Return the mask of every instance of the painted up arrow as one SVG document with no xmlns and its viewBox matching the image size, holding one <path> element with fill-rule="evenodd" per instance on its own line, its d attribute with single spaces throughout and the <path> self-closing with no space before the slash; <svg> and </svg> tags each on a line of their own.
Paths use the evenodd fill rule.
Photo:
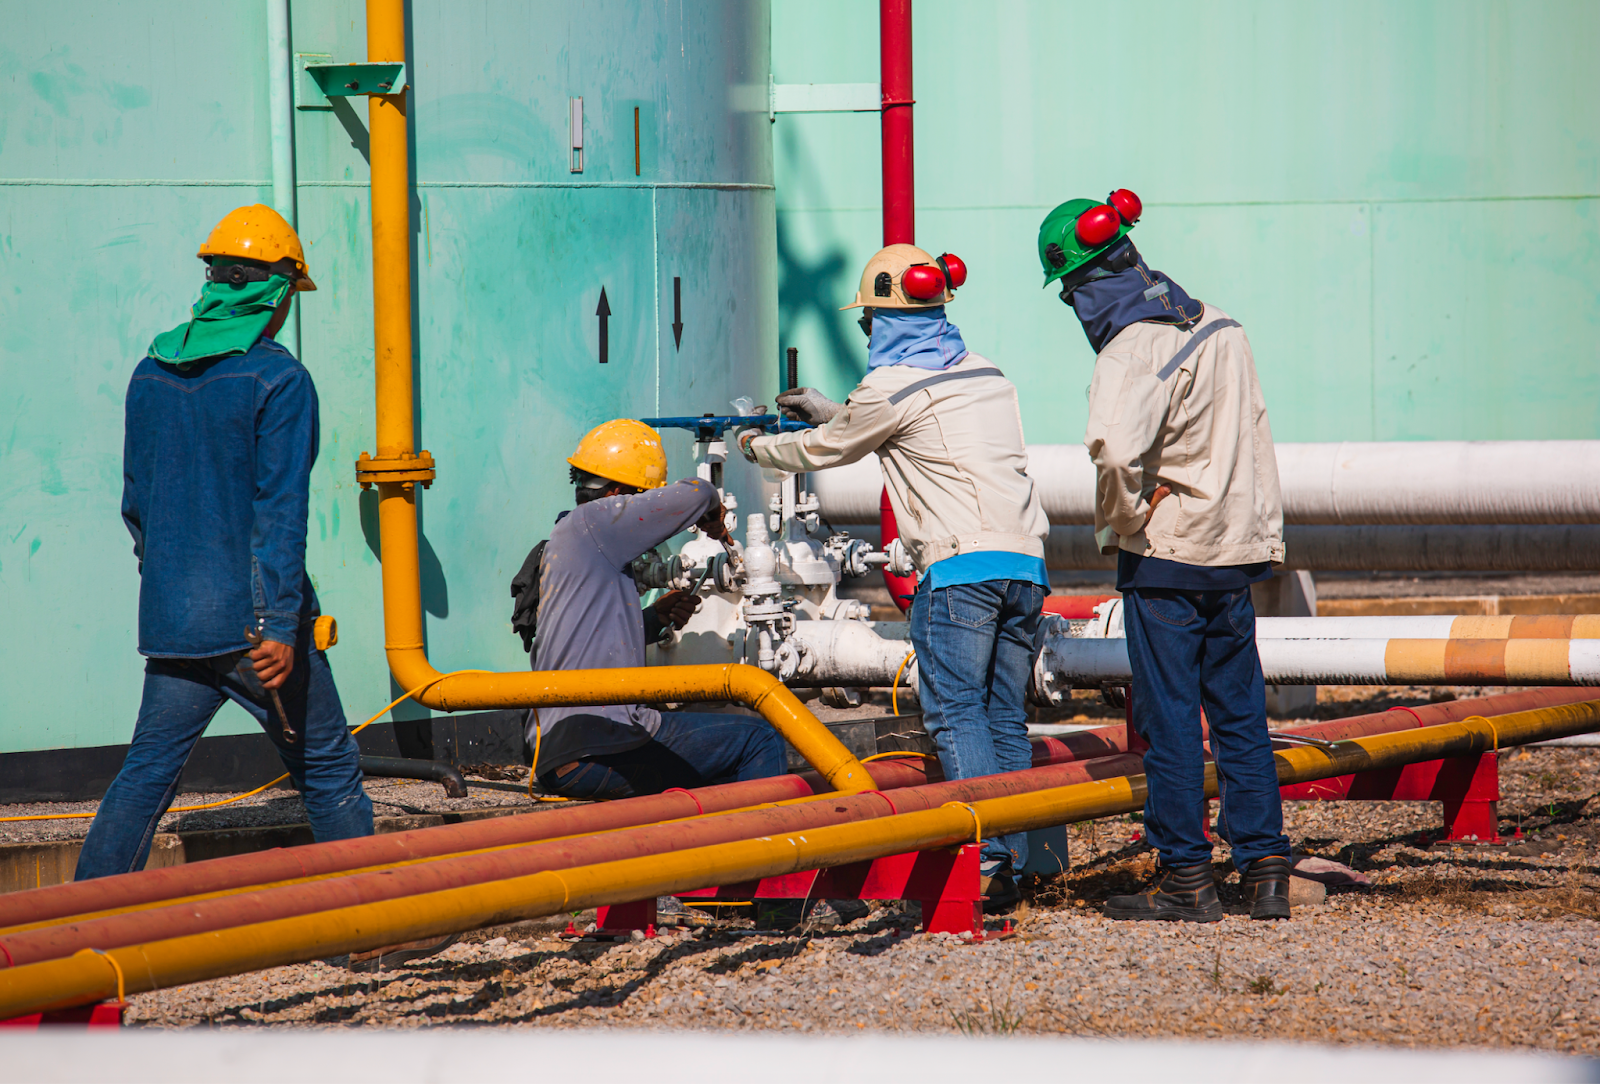
<svg viewBox="0 0 1600 1084">
<path fill-rule="evenodd" d="M 681 277 L 674 276 L 674 321 L 672 325 L 676 349 L 681 349 L 681 336 L 683 327 L 681 309 Z"/>
<path fill-rule="evenodd" d="M 603 285 L 596 312 L 598 319 L 598 360 L 600 364 L 607 364 L 609 359 L 608 326 L 608 321 L 611 311 Z"/>
</svg>

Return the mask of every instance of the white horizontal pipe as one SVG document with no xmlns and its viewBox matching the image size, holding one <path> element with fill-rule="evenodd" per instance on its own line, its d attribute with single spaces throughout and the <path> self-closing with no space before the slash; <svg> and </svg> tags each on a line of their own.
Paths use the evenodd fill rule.
<svg viewBox="0 0 1600 1084">
<path fill-rule="evenodd" d="M 908 623 L 902 621 L 873 623 L 851 620 L 800 620 L 795 622 L 794 637 L 808 649 L 810 663 L 787 684 L 806 687 L 888 687 L 911 651 Z M 906 685 L 906 675 L 901 672 L 900 683 Z"/>
<path fill-rule="evenodd" d="M 1257 644 L 1266 683 L 1279 685 L 1340 684 L 1372 685 L 1398 683 L 1424 685 L 1484 684 L 1523 685 L 1587 685 L 1600 683 L 1600 640 L 1542 641 L 1507 641 L 1507 661 L 1503 677 L 1489 679 L 1467 670 L 1439 671 L 1422 662 L 1406 664 L 1403 660 L 1391 665 L 1392 655 L 1417 658 L 1428 655 L 1437 642 L 1430 640 L 1375 639 L 1309 640 L 1260 638 Z M 1091 685 L 1131 681 L 1126 639 L 1071 639 L 1052 636 L 1049 646 L 1058 684 Z M 1556 651 L 1565 656 L 1565 673 L 1525 668 L 1516 658 L 1523 652 Z"/>
<path fill-rule="evenodd" d="M 1448 441 L 1276 444 L 1286 523 L 1295 524 L 1354 525 L 1455 524 L 1600 524 L 1600 441 Z M 1042 503 L 1052 524 L 1093 524 L 1096 471 L 1082 445 L 1033 445 L 1028 448 L 1029 472 L 1039 484 Z M 854 465 L 809 475 L 822 503 L 822 514 L 833 523 L 877 523 L 882 479 L 875 455 Z"/>
<path fill-rule="evenodd" d="M 1405 615 L 1401 616 L 1258 617 L 1256 623 L 1257 639 L 1349 639 L 1382 638 L 1444 639 L 1459 638 L 1484 639 L 1507 638 L 1516 631 L 1513 616 L 1441 615 Z M 1600 616 L 1572 615 L 1567 635 L 1577 639 L 1590 639 L 1600 636 Z M 1565 622 L 1565 616 L 1550 619 Z"/>
</svg>

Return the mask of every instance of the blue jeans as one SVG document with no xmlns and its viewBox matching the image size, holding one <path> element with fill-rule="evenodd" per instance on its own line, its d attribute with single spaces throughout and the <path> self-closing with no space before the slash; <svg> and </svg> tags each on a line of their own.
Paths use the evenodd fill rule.
<svg viewBox="0 0 1600 1084">
<path fill-rule="evenodd" d="M 673 788 L 690 788 L 778 776 L 786 772 L 787 754 L 784 739 L 763 719 L 731 714 L 663 711 L 659 728 L 653 740 L 635 749 L 579 760 L 576 767 L 563 771 L 565 764 L 540 774 L 540 785 L 548 792 L 576 799 L 617 799 L 658 793 Z"/>
<path fill-rule="evenodd" d="M 271 739 L 304 800 L 315 840 L 322 842 L 373 834 L 372 804 L 363 790 L 358 747 L 350 734 L 325 653 L 303 643 L 297 647 L 292 672 L 279 691 L 286 714 L 299 736 L 287 744 L 270 697 L 257 679 L 248 653 L 235 653 L 200 659 L 147 659 L 142 702 L 131 745 L 120 770 L 99 807 L 77 862 L 76 881 L 143 869 L 159 822 L 173 801 L 184 764 L 204 730 L 226 699 L 239 704 L 255 718 Z M 302 640 L 308 641 L 309 625 L 302 627 Z"/>
<path fill-rule="evenodd" d="M 1032 668 L 1045 588 L 1025 580 L 995 580 L 930 590 L 924 578 L 914 596 L 910 616 L 911 641 L 915 649 L 924 726 L 935 742 L 945 777 L 955 781 L 1030 768 L 1032 752 L 1027 730 L 1025 699 Z M 986 868 L 997 862 L 1018 872 L 1028 860 L 1026 832 L 983 840 L 982 858 Z"/>
<path fill-rule="evenodd" d="M 1207 803 L 1203 793 L 1202 707 L 1207 721 L 1221 799 L 1221 831 L 1231 844 L 1236 865 L 1291 851 L 1282 829 L 1282 804 L 1266 719 L 1263 676 L 1255 641 L 1255 616 L 1248 586 L 1233 591 L 1131 590 L 1124 593 L 1125 628 L 1132 673 L 1132 704 L 1135 729 L 1151 747 L 1142 757 L 1148 784 L 1145 833 L 1166 866 L 1182 866 L 1210 862 L 1213 848 L 1205 833 Z"/>
</svg>

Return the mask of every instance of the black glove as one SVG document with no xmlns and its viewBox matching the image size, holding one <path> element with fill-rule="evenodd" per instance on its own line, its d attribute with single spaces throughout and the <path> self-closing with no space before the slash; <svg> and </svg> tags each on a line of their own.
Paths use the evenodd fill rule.
<svg viewBox="0 0 1600 1084">
<path fill-rule="evenodd" d="M 683 590 L 675 590 L 664 595 L 651 605 L 662 626 L 681 630 L 700 607 L 701 601 L 698 596 Z"/>
<path fill-rule="evenodd" d="M 813 388 L 805 387 L 790 390 L 777 395 L 776 403 L 784 418 L 806 422 L 815 425 L 822 425 L 832 420 L 842 409 L 842 405 L 829 399 Z"/>
</svg>

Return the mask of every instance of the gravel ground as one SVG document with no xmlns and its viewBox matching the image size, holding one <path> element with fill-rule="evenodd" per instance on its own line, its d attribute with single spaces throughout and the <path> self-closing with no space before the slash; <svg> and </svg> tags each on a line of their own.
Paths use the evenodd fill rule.
<svg viewBox="0 0 1600 1084">
<path fill-rule="evenodd" d="M 899 905 L 884 906 L 848 927 L 786 935 L 759 933 L 745 920 L 695 932 L 665 931 L 654 941 L 569 943 L 556 936 L 566 917 L 477 932 L 438 956 L 372 977 L 316 962 L 133 997 L 129 1023 L 156 1027 L 267 1025 L 406 1026 L 463 1023 L 549 1027 L 680 1027 L 855 1032 L 861 1029 L 994 1034 L 1053 1033 L 1108 1037 L 1218 1037 L 1430 1045 L 1480 1044 L 1600 1053 L 1595 959 L 1600 955 L 1600 750 L 1540 748 L 1502 754 L 1502 834 L 1524 833 L 1505 846 L 1454 846 L 1438 842 L 1440 814 L 1434 803 L 1288 803 L 1287 828 L 1298 849 L 1346 864 L 1373 880 L 1371 887 L 1333 888 L 1324 905 L 1299 908 L 1290 924 L 1258 924 L 1235 912 L 1215 926 L 1110 923 L 1097 914 L 1106 896 L 1143 886 L 1153 863 L 1134 816 L 1072 826 L 1072 868 L 1066 876 L 1039 883 L 1015 919 L 1015 936 L 976 944 L 915 933 L 915 919 Z M 1338 690 L 1317 712 L 1345 716 L 1396 702 L 1425 703 L 1430 690 Z M 1225 901 L 1237 899 L 1227 851 L 1217 854 Z"/>
</svg>

